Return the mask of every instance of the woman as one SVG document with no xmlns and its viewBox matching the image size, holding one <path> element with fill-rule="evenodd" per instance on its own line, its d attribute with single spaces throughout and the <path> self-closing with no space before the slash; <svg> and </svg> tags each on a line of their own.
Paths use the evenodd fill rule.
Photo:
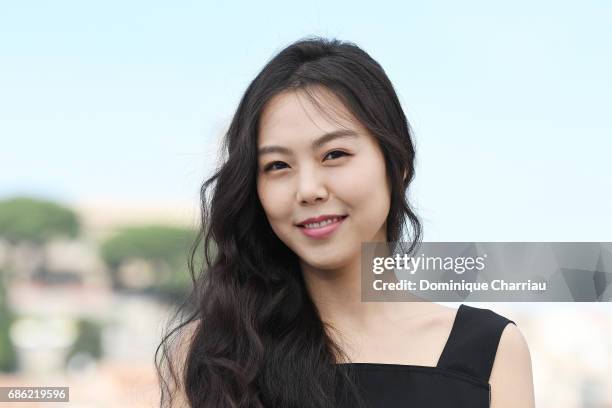
<svg viewBox="0 0 612 408">
<path fill-rule="evenodd" d="M 162 406 L 219 407 L 323 407 L 363 406 L 376 407 L 530 407 L 534 406 L 530 356 L 524 337 L 513 322 L 491 311 L 462 305 L 457 310 L 429 302 L 360 302 L 361 243 L 400 241 L 404 232 L 411 234 L 412 249 L 420 239 L 421 226 L 405 197 L 414 173 L 414 150 L 410 128 L 391 83 L 381 66 L 355 44 L 311 37 L 290 45 L 269 61 L 245 91 L 223 142 L 227 160 L 202 187 L 202 228 L 191 253 L 190 268 L 194 275 L 194 292 L 182 308 L 184 320 L 159 344 L 165 358 L 158 365 L 162 386 Z M 207 264 L 198 275 L 194 271 L 194 258 L 202 241 Z M 216 181 L 211 200 L 207 199 L 206 190 Z"/>
</svg>

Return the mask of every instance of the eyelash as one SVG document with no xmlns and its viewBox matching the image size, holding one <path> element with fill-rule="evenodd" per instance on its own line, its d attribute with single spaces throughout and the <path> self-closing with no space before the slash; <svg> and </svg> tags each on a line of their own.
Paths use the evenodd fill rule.
<svg viewBox="0 0 612 408">
<path fill-rule="evenodd" d="M 323 157 L 326 157 L 331 154 L 334 153 L 341 153 L 341 156 L 339 157 L 346 156 L 350 156 L 352 155 L 340 150 L 333 150 L 329 152 Z M 276 161 L 269 164 L 264 168 L 264 172 L 268 172 L 273 170 L 272 168 L 275 164 L 279 163 L 283 163 L 284 164 L 285 163 L 280 161 Z M 283 170 L 281 169 L 276 169 L 279 170 Z"/>
</svg>

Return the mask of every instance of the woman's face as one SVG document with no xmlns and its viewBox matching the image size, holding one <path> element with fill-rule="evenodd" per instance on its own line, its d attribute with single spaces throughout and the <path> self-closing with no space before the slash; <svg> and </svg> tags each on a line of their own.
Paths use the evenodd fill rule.
<svg viewBox="0 0 612 408">
<path fill-rule="evenodd" d="M 327 119 L 309 100 L 301 91 L 287 91 L 277 95 L 269 101 L 260 119 L 257 144 L 259 153 L 258 162 L 257 189 L 259 198 L 273 231 L 302 261 L 317 269 L 336 269 L 353 262 L 360 252 L 362 241 L 386 241 L 386 220 L 390 207 L 390 193 L 384 157 L 376 141 L 371 135 L 331 92 L 319 86 L 316 95 L 322 104 L 346 129 Z M 298 224 L 309 218 L 330 215 L 347 215 L 338 225 L 304 231 Z M 342 131 L 344 136 L 321 139 L 322 135 Z M 331 233 L 320 235 L 332 229 Z"/>
</svg>

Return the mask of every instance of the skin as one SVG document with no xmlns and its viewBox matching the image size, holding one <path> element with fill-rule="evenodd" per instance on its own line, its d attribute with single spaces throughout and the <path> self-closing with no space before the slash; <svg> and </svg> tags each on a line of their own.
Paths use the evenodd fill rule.
<svg viewBox="0 0 612 408">
<path fill-rule="evenodd" d="M 258 159 L 257 192 L 271 227 L 278 237 L 299 256 L 301 269 L 308 289 L 323 321 L 335 328 L 330 334 L 346 352 L 350 361 L 435 366 L 449 335 L 457 310 L 431 302 L 360 302 L 361 242 L 386 242 L 386 219 L 389 213 L 391 191 L 386 172 L 385 160 L 377 141 L 343 105 L 337 97 L 323 87 L 314 88 L 317 98 L 335 117 L 335 122 L 320 112 L 300 90 L 287 91 L 275 96 L 266 106 L 259 121 L 257 147 L 282 146 L 291 152 L 274 152 L 260 155 Z M 534 407 L 530 356 L 524 337 L 516 326 L 509 324 L 502 334 L 490 381 L 492 386 L 492 407 Z M 328 239 L 318 240 L 305 236 L 296 224 L 305 219 L 323 214 L 348 214 L 342 225 Z M 344 128 L 354 131 L 358 137 L 334 139 L 313 150 L 310 144 L 322 135 Z"/>
</svg>

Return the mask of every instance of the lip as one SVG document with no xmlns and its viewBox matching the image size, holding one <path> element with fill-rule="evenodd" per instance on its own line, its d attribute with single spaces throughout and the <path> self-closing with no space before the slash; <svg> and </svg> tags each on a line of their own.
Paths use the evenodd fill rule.
<svg viewBox="0 0 612 408">
<path fill-rule="evenodd" d="M 298 226 L 301 232 L 308 237 L 316 239 L 323 239 L 329 236 L 339 228 L 348 216 L 344 216 L 336 222 L 331 223 L 319 228 L 315 228 L 309 229 L 302 226 Z"/>
<path fill-rule="evenodd" d="M 348 215 L 338 214 L 324 214 L 326 215 L 316 216 L 318 217 L 313 217 L 303 220 L 297 224 L 295 225 L 300 226 L 304 224 L 313 223 L 314 223 L 323 221 L 327 219 L 339 217 L 345 217 Z"/>
</svg>

